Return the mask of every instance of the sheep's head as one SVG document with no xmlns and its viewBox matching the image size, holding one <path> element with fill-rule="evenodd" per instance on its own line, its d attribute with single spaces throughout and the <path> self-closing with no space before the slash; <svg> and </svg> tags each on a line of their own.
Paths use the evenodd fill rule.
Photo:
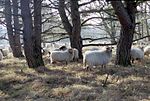
<svg viewBox="0 0 150 101">
<path fill-rule="evenodd" d="M 114 47 L 106 47 L 106 51 L 107 53 L 111 53 L 113 48 Z"/>
<path fill-rule="evenodd" d="M 62 50 L 66 50 L 68 48 L 66 46 L 62 46 L 58 49 Z"/>
<path fill-rule="evenodd" d="M 72 48 L 71 48 L 67 50 L 69 51 L 68 52 L 71 54 L 73 54 L 74 53 Z"/>
</svg>

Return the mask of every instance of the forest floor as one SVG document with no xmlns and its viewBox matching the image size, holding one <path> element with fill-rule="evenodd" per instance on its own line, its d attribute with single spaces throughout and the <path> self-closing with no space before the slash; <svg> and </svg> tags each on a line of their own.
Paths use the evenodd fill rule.
<svg viewBox="0 0 150 101">
<path fill-rule="evenodd" d="M 28 68 L 25 59 L 9 58 L 11 59 L 5 59 L 0 62 L 0 101 L 150 101 L 150 58 L 145 58 L 144 63 L 140 64 L 140 63 L 133 64 L 133 67 L 124 67 L 116 66 L 111 63 L 105 68 L 98 67 L 88 71 L 82 68 L 82 62 L 72 62 L 67 65 L 60 63 L 54 65 L 48 63 L 48 59 L 45 59 L 46 67 L 41 67 L 34 69 Z"/>
</svg>

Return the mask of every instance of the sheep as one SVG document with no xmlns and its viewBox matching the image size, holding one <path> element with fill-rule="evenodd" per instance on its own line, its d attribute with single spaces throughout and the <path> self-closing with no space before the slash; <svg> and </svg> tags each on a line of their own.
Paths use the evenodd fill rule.
<svg viewBox="0 0 150 101">
<path fill-rule="evenodd" d="M 103 67 L 105 67 L 107 63 L 108 64 L 110 62 L 112 55 L 112 48 L 111 47 L 107 47 L 105 50 L 93 51 L 89 51 L 85 52 L 85 54 L 83 58 L 83 62 L 84 68 L 85 68 L 89 69 L 87 68 L 100 65 Z M 86 62 L 88 66 L 86 67 Z"/>
<path fill-rule="evenodd" d="M 149 56 L 150 52 L 150 45 L 149 45 L 145 47 L 144 50 L 144 55 L 145 55 Z"/>
<path fill-rule="evenodd" d="M 70 61 L 78 61 L 79 57 L 79 52 L 76 48 L 72 48 L 74 53 L 73 59 Z M 56 51 L 64 51 L 68 49 L 66 46 L 61 46 L 60 48 L 53 50 Z"/>
<path fill-rule="evenodd" d="M 68 49 L 64 51 L 52 51 L 50 54 L 50 58 L 52 65 L 53 63 L 59 61 L 57 62 L 61 62 L 65 61 L 67 65 L 69 61 L 70 62 L 73 58 L 74 54 L 72 47 L 71 49 Z"/>
<path fill-rule="evenodd" d="M 133 62 L 134 64 L 134 60 L 139 60 L 140 61 L 144 59 L 144 51 L 142 51 L 142 49 L 136 47 L 132 47 L 130 52 L 132 64 Z"/>
<path fill-rule="evenodd" d="M 3 60 L 2 48 L 1 50 L 0 48 L 0 61 Z"/>
</svg>

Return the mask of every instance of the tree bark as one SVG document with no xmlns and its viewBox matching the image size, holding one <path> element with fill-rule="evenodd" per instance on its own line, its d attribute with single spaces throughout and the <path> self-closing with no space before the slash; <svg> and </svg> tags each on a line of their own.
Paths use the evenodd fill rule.
<svg viewBox="0 0 150 101">
<path fill-rule="evenodd" d="M 7 30 L 9 42 L 10 46 L 12 50 L 13 56 L 16 57 L 22 57 L 21 51 L 20 53 L 17 52 L 22 50 L 21 49 L 20 47 L 20 50 L 18 49 L 20 45 L 20 36 L 19 38 L 17 34 L 16 36 L 13 32 L 12 21 L 12 17 L 11 4 L 10 0 L 5 0 L 5 17 Z"/>
<path fill-rule="evenodd" d="M 41 60 L 41 56 L 39 60 L 39 57 L 38 55 L 42 56 L 40 54 L 36 53 L 36 51 L 34 50 L 39 49 L 35 43 L 36 41 L 37 40 L 35 35 L 33 31 L 32 18 L 29 5 L 30 0 L 21 0 L 21 11 L 23 23 L 24 24 L 23 31 L 24 48 L 26 59 L 29 67 L 32 68 L 36 68 L 40 66 L 44 66 L 43 60 L 42 62 Z M 38 52 L 40 53 L 39 50 Z"/>
<path fill-rule="evenodd" d="M 43 1 L 39 0 L 34 0 L 34 34 L 33 32 L 34 40 L 33 38 L 34 42 L 34 56 L 36 59 L 36 63 L 38 66 L 42 66 L 40 65 L 44 66 L 44 63 L 42 58 L 41 47 L 41 38 L 42 28 L 41 30 L 42 26 L 41 24 L 42 24 L 41 20 L 42 22 L 41 9 L 42 6 L 41 3 Z"/>
<path fill-rule="evenodd" d="M 80 18 L 79 9 L 78 0 L 70 0 L 71 4 L 71 13 L 72 23 L 73 27 L 71 35 L 70 34 L 71 47 L 75 48 L 79 50 L 79 58 L 82 58 L 82 39 L 80 34 L 81 30 L 81 25 Z"/>
<path fill-rule="evenodd" d="M 116 64 L 119 65 L 126 66 L 131 65 L 130 58 L 130 52 L 132 44 L 134 31 L 135 29 L 135 14 L 136 6 L 134 2 L 135 1 L 125 1 L 126 5 L 126 10 L 125 8 L 121 1 L 111 1 L 111 3 L 115 11 L 116 15 L 117 15 L 122 27 L 121 30 L 120 38 L 117 46 L 116 60 Z"/>
<path fill-rule="evenodd" d="M 23 55 L 21 49 L 20 36 L 20 30 L 19 32 L 20 28 L 18 14 L 18 0 L 12 0 L 13 4 L 13 13 L 14 17 L 13 15 L 14 21 L 14 39 L 15 43 L 14 41 L 15 47 L 15 56 L 18 57 L 23 57 Z"/>
</svg>

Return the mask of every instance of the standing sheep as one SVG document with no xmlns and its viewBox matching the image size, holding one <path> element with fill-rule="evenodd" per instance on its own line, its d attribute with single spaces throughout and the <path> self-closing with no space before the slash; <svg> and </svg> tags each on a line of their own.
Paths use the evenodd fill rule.
<svg viewBox="0 0 150 101">
<path fill-rule="evenodd" d="M 108 47 L 104 50 L 99 51 L 101 50 L 98 51 L 89 51 L 85 52 L 85 54 L 83 58 L 83 62 L 85 69 L 86 67 L 86 64 L 89 66 L 86 68 L 91 67 L 101 65 L 102 65 L 102 67 L 106 66 L 106 63 L 107 65 L 110 61 L 112 56 L 112 48 L 110 47 Z"/>
<path fill-rule="evenodd" d="M 74 55 L 72 61 L 78 61 L 79 57 L 79 52 L 76 48 L 72 48 L 74 53 L 73 52 Z M 66 46 L 61 46 L 60 48 L 53 50 L 56 51 L 64 51 L 68 49 Z"/>
<path fill-rule="evenodd" d="M 130 51 L 131 59 L 132 63 L 134 63 L 134 60 L 140 60 L 138 61 L 142 62 L 140 61 L 144 59 L 144 51 L 143 53 L 142 49 L 138 48 L 133 47 L 135 48 L 131 48 L 131 53 Z"/>
<path fill-rule="evenodd" d="M 65 61 L 66 63 L 66 64 L 72 60 L 74 55 L 73 49 L 68 49 L 64 51 L 52 51 L 50 54 L 50 58 L 52 65 L 53 63 L 59 61 L 57 62 L 61 62 Z"/>
<path fill-rule="evenodd" d="M 150 45 L 149 45 L 145 47 L 144 50 L 144 55 L 145 55 L 149 56 L 150 52 Z"/>
</svg>

